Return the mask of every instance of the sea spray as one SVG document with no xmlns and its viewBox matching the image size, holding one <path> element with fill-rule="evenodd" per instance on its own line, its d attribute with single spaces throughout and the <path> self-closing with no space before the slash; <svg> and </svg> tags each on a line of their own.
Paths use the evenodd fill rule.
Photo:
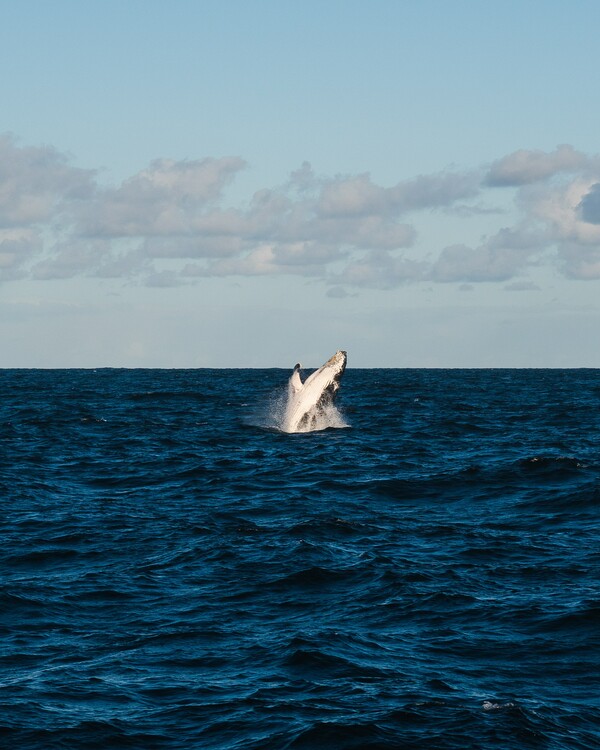
<svg viewBox="0 0 600 750">
<path fill-rule="evenodd" d="M 280 387 L 270 394 L 267 400 L 253 412 L 247 421 L 248 424 L 266 429 L 290 434 L 305 433 L 324 430 L 332 428 L 346 428 L 350 426 L 346 420 L 341 410 L 332 402 L 328 402 L 318 407 L 315 407 L 299 427 L 291 432 L 287 427 L 287 418 L 290 395 L 287 386 Z"/>
<path fill-rule="evenodd" d="M 308 413 L 307 417 L 292 433 L 303 433 L 324 430 L 330 428 L 345 428 L 349 426 L 339 409 L 332 402 L 328 402 L 323 405 L 316 407 Z M 279 412 L 277 416 L 279 429 L 285 432 L 292 432 L 286 428 L 286 424 L 287 402 L 284 410 Z"/>
</svg>

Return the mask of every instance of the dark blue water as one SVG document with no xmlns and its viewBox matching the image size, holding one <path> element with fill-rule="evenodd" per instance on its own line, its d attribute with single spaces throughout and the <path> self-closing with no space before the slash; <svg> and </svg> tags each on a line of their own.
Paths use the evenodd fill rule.
<svg viewBox="0 0 600 750">
<path fill-rule="evenodd" d="M 347 370 L 338 402 L 350 427 L 290 436 L 268 429 L 270 404 L 290 373 L 282 370 L 130 370 L 0 371 L 0 745 L 15 748 L 494 748 L 598 748 L 600 743 L 600 370 L 469 371 Z"/>
</svg>

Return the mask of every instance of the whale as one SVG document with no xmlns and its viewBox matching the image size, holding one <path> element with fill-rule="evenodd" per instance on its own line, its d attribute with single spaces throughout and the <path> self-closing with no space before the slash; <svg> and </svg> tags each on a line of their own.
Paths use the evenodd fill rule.
<svg viewBox="0 0 600 750">
<path fill-rule="evenodd" d="M 346 367 L 347 357 L 346 351 L 339 350 L 322 365 L 302 382 L 300 363 L 296 364 L 288 383 L 287 401 L 282 424 L 282 431 L 290 433 L 315 429 L 319 418 L 333 402 L 340 387 L 340 383 Z"/>
</svg>

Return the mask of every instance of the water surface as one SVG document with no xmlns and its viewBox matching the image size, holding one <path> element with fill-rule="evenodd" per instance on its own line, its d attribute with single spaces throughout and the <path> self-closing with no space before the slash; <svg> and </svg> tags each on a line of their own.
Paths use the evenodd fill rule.
<svg viewBox="0 0 600 750">
<path fill-rule="evenodd" d="M 23 748 L 494 748 L 598 748 L 600 741 L 599 679 L 600 669 L 600 370 L 366 370 L 348 369 L 337 401 L 347 428 L 291 435 L 273 430 L 273 414 L 290 372 L 279 370 L 0 370 L 0 737 L 7 747 Z"/>
</svg>

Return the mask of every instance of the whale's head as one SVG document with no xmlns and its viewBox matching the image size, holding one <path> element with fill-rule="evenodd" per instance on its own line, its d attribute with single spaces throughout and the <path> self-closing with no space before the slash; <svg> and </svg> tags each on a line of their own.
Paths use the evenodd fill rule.
<svg viewBox="0 0 600 750">
<path fill-rule="evenodd" d="M 338 372 L 340 379 L 344 371 L 346 366 L 347 360 L 347 352 L 342 350 L 338 350 L 327 362 L 325 366 L 334 367 Z"/>
</svg>

